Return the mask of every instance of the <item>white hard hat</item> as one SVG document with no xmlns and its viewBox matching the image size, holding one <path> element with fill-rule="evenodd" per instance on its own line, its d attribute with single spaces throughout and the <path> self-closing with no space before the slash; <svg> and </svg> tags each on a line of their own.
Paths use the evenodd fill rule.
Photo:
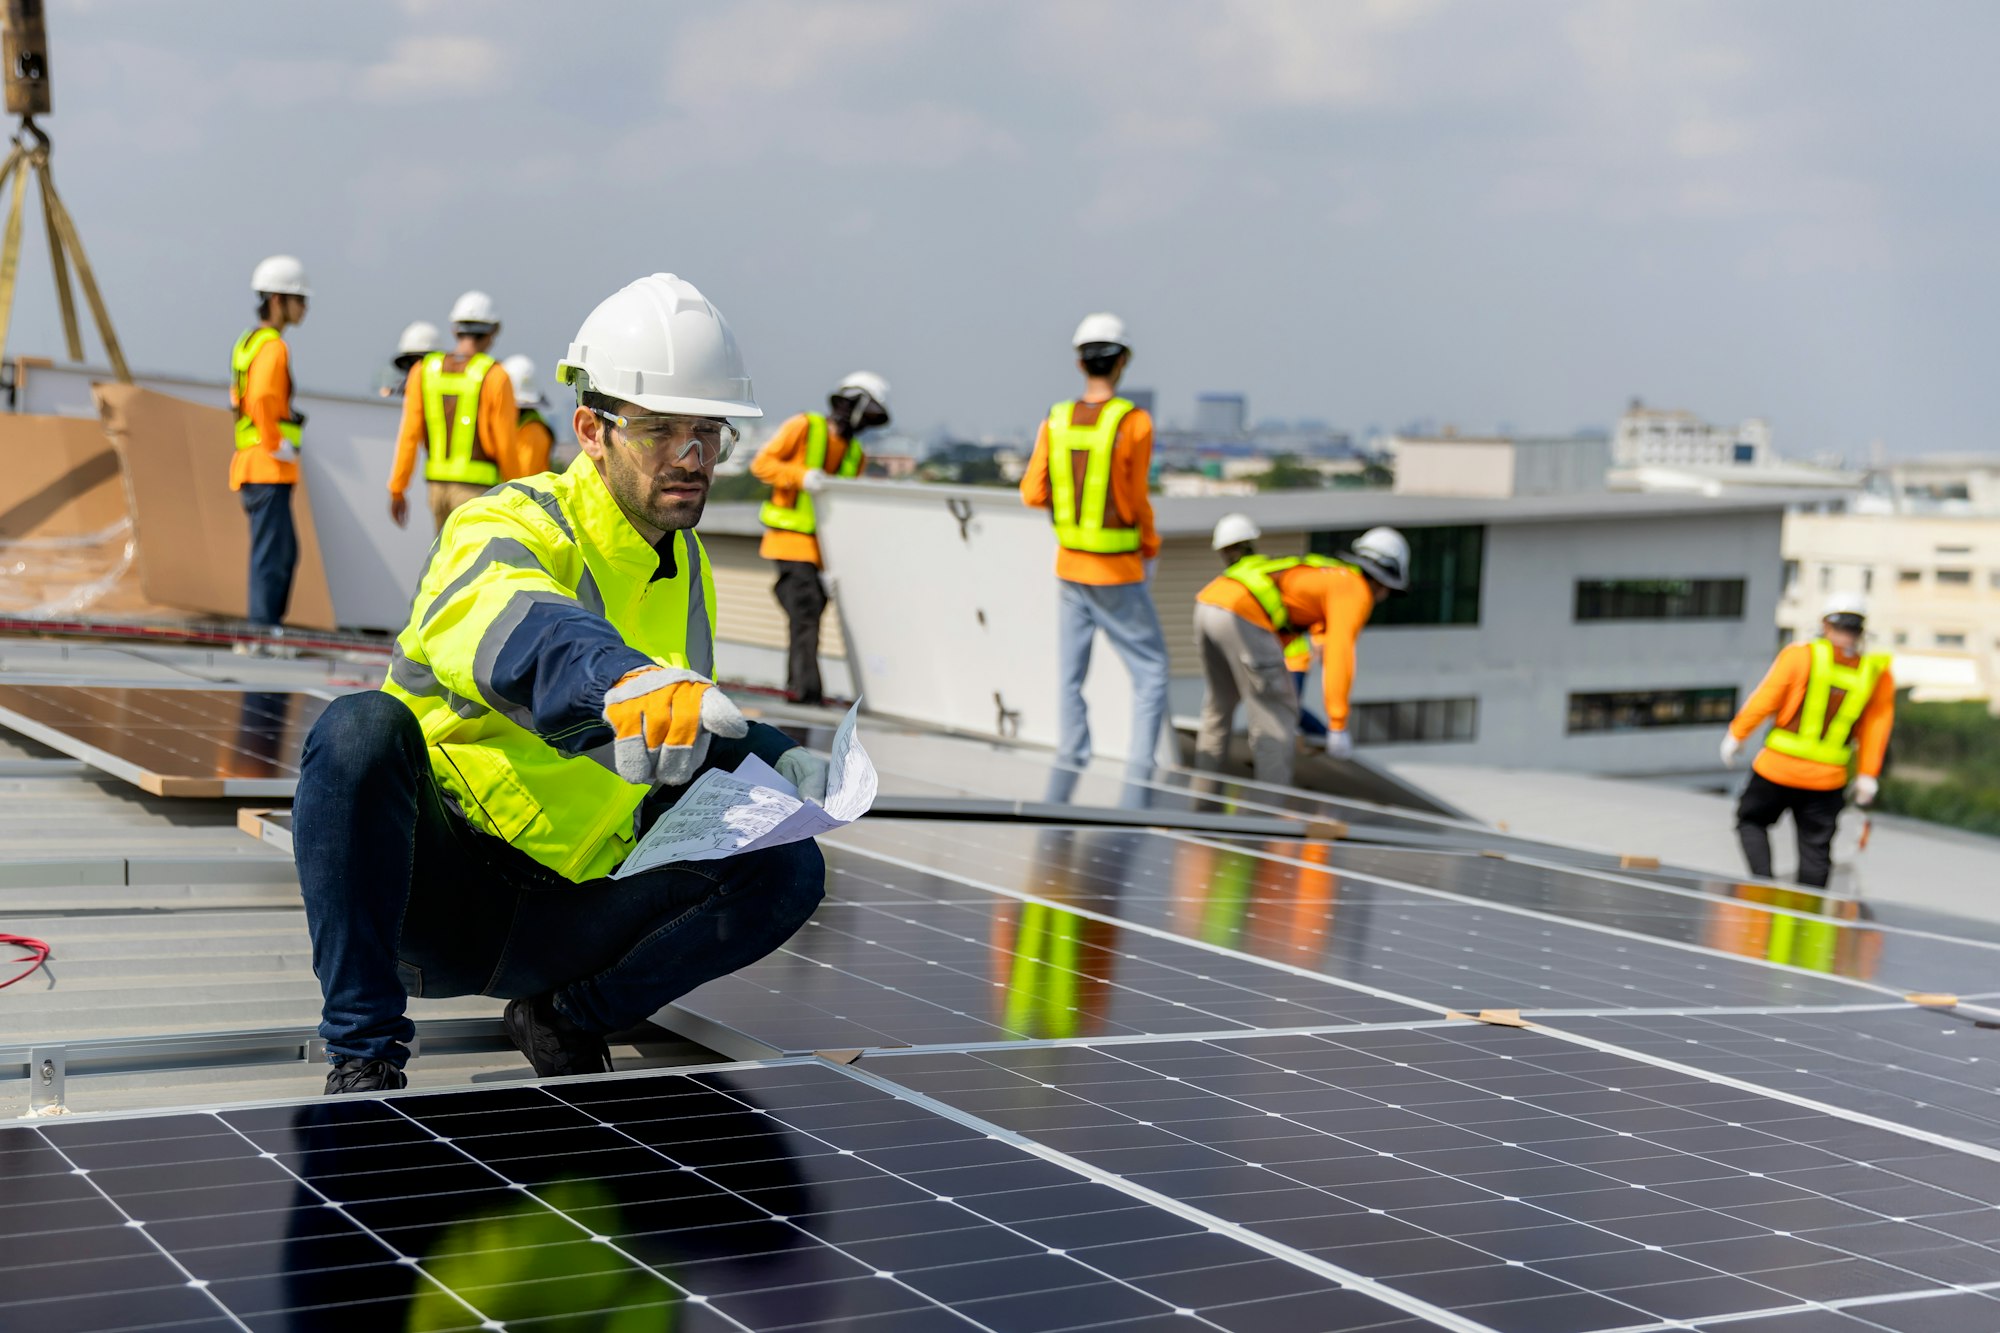
<svg viewBox="0 0 2000 1333">
<path fill-rule="evenodd" d="M 419 320 L 408 324 L 399 337 L 397 347 L 398 355 L 416 354 L 421 355 L 442 349 L 443 341 L 439 327 L 429 321 Z"/>
<path fill-rule="evenodd" d="M 601 302 L 587 317 L 557 369 L 558 381 L 631 403 L 649 412 L 747 418 L 762 417 L 734 335 L 721 313 L 692 284 L 672 274 L 657 273 L 636 280 Z"/>
<path fill-rule="evenodd" d="M 1409 543 L 1400 532 L 1391 527 L 1377 527 L 1367 531 L 1354 542 L 1346 557 L 1377 582 L 1390 590 L 1399 592 L 1408 590 Z"/>
<path fill-rule="evenodd" d="M 1838 618 L 1849 618 L 1857 622 L 1865 621 L 1867 614 L 1867 599 L 1863 594 L 1856 592 L 1838 592 L 1829 596 L 1824 604 L 1822 618 L 1829 621 Z"/>
<path fill-rule="evenodd" d="M 886 413 L 889 409 L 889 386 L 886 380 L 875 372 L 857 371 L 845 377 L 836 388 L 835 393 L 851 389 L 855 389 L 865 393 Z"/>
<path fill-rule="evenodd" d="M 1262 536 L 1261 529 L 1248 515 L 1238 512 L 1224 515 L 1213 528 L 1212 549 L 1220 551 L 1234 545 L 1254 541 Z"/>
<path fill-rule="evenodd" d="M 524 355 L 516 354 L 507 357 L 501 363 L 501 367 L 507 374 L 513 386 L 517 408 L 541 407 L 545 400 L 534 387 L 536 367 L 532 359 Z"/>
<path fill-rule="evenodd" d="M 1129 348 L 1124 322 L 1114 314 L 1100 312 L 1087 315 L 1079 324 L 1073 336 L 1073 347 L 1079 348 L 1096 343 L 1107 343 Z"/>
<path fill-rule="evenodd" d="M 474 290 L 463 293 L 451 308 L 450 319 L 455 326 L 496 326 L 500 323 L 497 309 L 491 297 L 483 291 Z"/>
<path fill-rule="evenodd" d="M 309 297 L 311 293 L 306 274 L 301 261 L 290 255 L 273 255 L 259 262 L 253 271 L 251 287 L 254 294 L 276 294 Z"/>
</svg>

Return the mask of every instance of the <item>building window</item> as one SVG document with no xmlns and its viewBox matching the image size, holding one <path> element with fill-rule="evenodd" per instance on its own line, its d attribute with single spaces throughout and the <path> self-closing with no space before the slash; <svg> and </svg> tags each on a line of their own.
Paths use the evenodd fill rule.
<svg viewBox="0 0 2000 1333">
<path fill-rule="evenodd" d="M 1780 626 L 1777 632 L 1777 642 L 1780 649 L 1788 646 L 1795 640 L 1795 631 L 1789 626 Z"/>
<path fill-rule="evenodd" d="M 1906 631 L 1899 630 L 1894 632 L 1893 639 L 1894 645 L 1899 647 L 1906 646 L 1908 642 L 1908 635 Z"/>
<path fill-rule="evenodd" d="M 1578 734 L 1658 728 L 1714 725 L 1729 722 L 1736 712 L 1738 691 L 1735 686 L 1570 694 L 1568 706 L 1568 734 Z"/>
<path fill-rule="evenodd" d="M 1821 565 L 1820 570 L 1820 590 L 1823 592 L 1832 590 L 1834 571 L 1832 565 Z"/>
<path fill-rule="evenodd" d="M 1905 568 L 1898 571 L 1898 581 L 1902 584 L 1913 584 L 1921 582 L 1922 576 L 1922 570 Z"/>
<path fill-rule="evenodd" d="M 1745 579 L 1657 579 L 1653 580 L 1579 580 L 1576 585 L 1574 617 L 1576 621 L 1679 619 L 1742 619 L 1744 612 Z"/>
<path fill-rule="evenodd" d="M 1733 462 L 1738 465 L 1746 465 L 1755 462 L 1755 449 L 1754 445 L 1743 443 L 1735 443 L 1732 449 Z"/>
<path fill-rule="evenodd" d="M 1352 710 L 1355 741 L 1362 745 L 1393 743 L 1462 742 L 1474 740 L 1476 736 L 1477 701 L 1473 698 L 1456 698 L 1357 703 Z"/>
<path fill-rule="evenodd" d="M 1936 554 L 1941 557 L 1966 556 L 1971 555 L 1971 546 L 1956 546 L 1940 545 L 1935 548 Z"/>
<path fill-rule="evenodd" d="M 1958 633 L 1936 632 L 1934 636 L 1935 646 L 1941 649 L 1965 649 L 1967 641 L 1966 633 Z"/>
<path fill-rule="evenodd" d="M 1411 548 L 1409 595 L 1389 598 L 1376 607 L 1369 626 L 1417 626 L 1478 625 L 1480 612 L 1484 534 L 1484 526 L 1451 526 L 1403 529 Z M 1339 557 L 1364 530 L 1317 531 L 1311 535 L 1309 549 L 1315 554 Z"/>
<path fill-rule="evenodd" d="M 1972 573 L 1971 569 L 1955 568 L 1949 569 L 1941 568 L 1935 571 L 1935 581 L 1940 586 L 1948 586 L 1969 587 L 1972 581 Z"/>
<path fill-rule="evenodd" d="M 1792 593 L 1795 589 L 1798 581 L 1800 568 L 1798 561 L 1788 559 L 1783 562 L 1782 591 L 1786 594 Z"/>
<path fill-rule="evenodd" d="M 1873 583 L 1873 568 L 1864 568 L 1862 571 L 1862 588 L 1864 593 L 1872 591 Z"/>
</svg>

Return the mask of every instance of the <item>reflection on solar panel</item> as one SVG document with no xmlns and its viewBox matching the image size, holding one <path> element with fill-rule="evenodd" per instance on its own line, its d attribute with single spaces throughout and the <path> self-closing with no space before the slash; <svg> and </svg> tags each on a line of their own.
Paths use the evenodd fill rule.
<svg viewBox="0 0 2000 1333">
<path fill-rule="evenodd" d="M 32 1266 L 8 1289 L 8 1315 L 36 1328 L 531 1329 L 991 1328 L 1268 1329 L 1274 1309 L 1324 1330 L 1409 1330 L 1423 1322 L 1207 1226 L 1159 1209 L 818 1063 L 713 1072 L 0 1129 L 0 1233 L 8 1266 Z"/>
<path fill-rule="evenodd" d="M 0 685 L 0 725 L 42 742 L 155 795 L 183 797 L 290 797 L 295 789 L 300 753 L 307 733 L 326 705 L 322 698 L 306 693 L 283 691 L 164 690 L 92 687 Z"/>
</svg>

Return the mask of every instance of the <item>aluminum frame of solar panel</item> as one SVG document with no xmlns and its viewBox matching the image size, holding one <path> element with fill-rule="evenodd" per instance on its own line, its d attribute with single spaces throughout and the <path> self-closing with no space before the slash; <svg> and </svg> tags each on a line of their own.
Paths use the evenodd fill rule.
<svg viewBox="0 0 2000 1333">
<path fill-rule="evenodd" d="M 290 798 L 295 792 L 299 757 L 306 735 L 328 702 L 321 693 L 298 690 L 164 690 L 78 686 L 23 686 L 0 683 L 0 725 L 50 746 L 156 796 L 198 798 L 227 797 L 249 799 Z"/>
<path fill-rule="evenodd" d="M 1533 1031 L 1465 1024 L 1396 1030 L 866 1056 L 866 1073 L 1028 1138 L 1142 1189 L 1182 1200 L 1383 1285 L 1436 1303 L 1503 1333 L 1582 1332 L 2000 1286 L 2000 1160 Z"/>
<path fill-rule="evenodd" d="M 11 1277 L 8 1312 L 43 1328 L 177 1327 L 234 1329 L 568 1327 L 589 1310 L 639 1312 L 681 1333 L 718 1329 L 848 1328 L 888 1333 L 945 1327 L 1265 1330 L 1277 1314 L 1332 1330 L 1408 1333 L 1428 1322 L 1341 1283 L 1282 1252 L 1102 1185 L 1009 1142 L 820 1062 L 574 1081 L 546 1086 L 399 1095 L 1 1128 L 0 1272 Z"/>
</svg>

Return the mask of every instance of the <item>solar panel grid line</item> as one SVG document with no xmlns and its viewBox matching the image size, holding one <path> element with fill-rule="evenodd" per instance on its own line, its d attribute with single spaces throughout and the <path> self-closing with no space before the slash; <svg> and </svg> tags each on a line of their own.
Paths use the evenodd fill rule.
<svg viewBox="0 0 2000 1333">
<path fill-rule="evenodd" d="M 842 1074 L 1013 1145 L 1086 1178 L 1250 1246 L 1341 1285 L 1351 1287 L 1456 1333 L 1496 1333 L 1490 1327 L 1392 1289 L 1367 1277 L 1321 1259 L 1167 1195 L 1135 1184 L 1121 1175 L 1104 1170 L 981 1117 L 924 1094 L 852 1063 L 836 1067 Z"/>
<path fill-rule="evenodd" d="M 209 1288 L 209 1284 L 196 1277 L 167 1247 L 159 1243 L 116 1199 L 90 1179 L 90 1172 L 81 1167 L 60 1145 L 49 1142 L 46 1135 L 41 1135 L 39 1140 L 68 1162 L 72 1173 L 84 1180 L 98 1197 L 124 1220 L 124 1224 L 139 1232 L 151 1248 L 183 1275 L 187 1287 L 198 1292 L 214 1306 L 218 1314 L 244 1333 L 251 1333 L 248 1328 Z M 17 1293 L 9 1298 L 9 1306 L 27 1306 L 35 1301 L 31 1294 Z"/>
<path fill-rule="evenodd" d="M 1637 940 L 1716 958 L 1728 959 L 1792 974 L 1902 997 L 1906 990 L 1855 978 L 1834 976 L 1786 963 L 1738 954 L 1701 944 L 1648 935 L 1600 923 L 1563 918 L 1537 909 L 1486 900 L 1401 881 L 1374 873 L 1344 869 L 1336 870 L 1307 861 L 1256 848 L 1248 848 L 1174 831 L 1166 831 L 1159 835 L 1215 849 L 1242 853 L 1327 874 L 1335 874 L 1406 891 L 1569 926 L 1626 939 Z M 1746 911 L 1767 911 L 1762 904 L 1735 903 Z M 1851 923 L 1840 922 L 1844 928 L 1853 928 Z"/>
<path fill-rule="evenodd" d="M 1363 983 L 1333 977 L 1296 965 L 1270 959 L 1087 908 L 1066 904 L 930 866 L 874 849 L 841 844 L 843 849 L 889 864 L 954 881 L 1013 899 L 1127 929 L 1159 939 L 1166 940 L 1336 986 L 1373 997 L 1404 1004 L 1440 1015 L 1450 1012 L 1447 1006 L 1415 999 Z"/>
<path fill-rule="evenodd" d="M 1573 1009 L 1543 1008 L 1521 1010 L 1522 1015 L 1543 1018 L 1587 1017 L 1615 1017 L 1750 1016 L 1800 1014 L 1868 1014 L 1901 1012 L 1914 1008 L 1908 1001 L 1900 1003 L 1882 1003 L 1835 1005 L 1712 1006 L 1632 1007 Z"/>
<path fill-rule="evenodd" d="M 1291 1027 L 1241 1028 L 1167 1034 L 1148 1033 L 1094 1036 L 1035 1038 L 982 1042 L 958 1042 L 876 1048 L 880 1053 L 911 1054 L 933 1054 L 1032 1049 L 1053 1049 L 1156 1043 L 1164 1039 L 1224 1042 L 1270 1036 L 1307 1036 L 1338 1032 L 1370 1032 L 1416 1030 L 1450 1026 L 1461 1020 L 1439 1018 L 1399 1022 L 1342 1024 L 1338 1025 L 1314 1024 Z"/>
<path fill-rule="evenodd" d="M 1614 1333 L 1666 1333 L 1670 1330 L 1695 1330 L 1700 1333 L 1710 1329 L 1727 1328 L 1750 1320 L 1821 1311 L 1829 1311 L 1865 1320 L 1870 1310 L 1891 1306 L 1903 1306 L 1932 1301 L 1948 1301 L 1967 1295 L 1982 1295 L 2000 1291 L 2000 1283 L 1981 1283 L 1944 1290 L 1862 1296 L 1801 1305 L 1778 1311 L 1753 1312 L 1692 1322 L 1676 1321 L 1645 1325 Z M 1870 1323 L 1868 1327 L 1894 1333 L 1900 1332 L 1888 1325 Z M 1994 1314 L 2000 1317 L 2000 1306 L 1995 1306 Z"/>
<path fill-rule="evenodd" d="M 1155 1127 L 1150 1121 L 1137 1121 L 1135 1112 L 1122 1111 L 1117 1105 L 1105 1104 L 1098 1109 L 1127 1122 L 1146 1127 L 1151 1132 L 1156 1131 L 1172 1138 L 1179 1138 L 1207 1152 L 1212 1152 L 1241 1161 L 1253 1169 L 1272 1172 L 1282 1177 L 1288 1166 L 1284 1163 L 1274 1167 L 1251 1161 L 1235 1152 L 1226 1144 L 1203 1144 L 1190 1136 L 1180 1134 L 1171 1123 Z M 1552 1165 L 1592 1175 L 1602 1175 L 1606 1182 L 1605 1189 L 1615 1193 L 1620 1187 L 1644 1190 L 1651 1187 L 1644 1183 L 1634 1183 L 1615 1173 L 1603 1172 L 1594 1169 L 1588 1158 L 1578 1162 L 1540 1152 L 1530 1144 L 1501 1143 L 1498 1139 L 1493 1141 L 1496 1148 L 1504 1147 L 1510 1150 L 1525 1150 L 1532 1156 L 1548 1156 Z M 1887 1276 L 1887 1280 L 1900 1291 L 1906 1289 L 1892 1280 L 1899 1271 L 1907 1281 L 1907 1290 L 1919 1291 L 1944 1287 L 1951 1290 L 1961 1290 L 1959 1284 L 1945 1282 L 1911 1270 L 1901 1269 L 1887 1259 L 1879 1262 L 1873 1262 L 1873 1266 L 1881 1268 Z M 1547 1208 L 1532 1198 L 1524 1199 L 1507 1196 L 1505 1202 L 1511 1203 L 1523 1203 L 1533 1210 L 1547 1212 L 1553 1221 L 1567 1223 L 1605 1232 L 1608 1237 L 1617 1239 L 1629 1246 L 1631 1242 L 1618 1232 L 1599 1225 L 1588 1217 L 1570 1217 L 1561 1212 Z M 1635 1138 L 1649 1146 L 1662 1147 L 1662 1156 L 1677 1158 L 1690 1158 L 1712 1167 L 1725 1165 L 1689 1148 L 1658 1144 L 1646 1135 L 1673 1132 L 1653 1130 L 1638 1132 L 1618 1131 L 1620 1137 Z M 1741 1226 L 1741 1220 L 1723 1210 L 1729 1205 L 1726 1198 L 1714 1207 L 1702 1203 L 1699 1197 L 1690 1198 L 1684 1193 L 1663 1196 L 1683 1206 L 1680 1211 L 1708 1214 Z M 1136 1054 L 1136 1047 L 1126 1046 L 1114 1051 L 1090 1053 L 1124 1065 L 1128 1065 L 1146 1075 L 1156 1078 L 1165 1078 L 1173 1083 L 1181 1081 L 1173 1076 L 1160 1074 L 1147 1065 L 1127 1057 Z M 1201 1096 L 1223 1102 L 1234 1102 L 1243 1106 L 1248 1113 L 1285 1118 L 1282 1113 L 1257 1107 L 1253 1102 L 1243 1101 L 1211 1088 L 1201 1088 Z M 1073 1075 L 1066 1083 L 1041 1083 L 1044 1088 L 1052 1088 L 1064 1096 L 1085 1104 L 1091 1104 L 1091 1098 L 1083 1091 L 1078 1091 Z M 1263 1064 L 1275 1071 L 1281 1071 L 1294 1077 L 1302 1077 L 1314 1082 L 1324 1082 L 1308 1070 L 1296 1070 L 1286 1069 L 1284 1064 L 1266 1060 L 1254 1053 L 1247 1053 L 1244 1058 Z M 896 1064 L 905 1057 L 883 1056 L 876 1064 L 878 1076 L 906 1081 L 910 1076 L 907 1071 L 899 1075 L 895 1069 Z M 1757 1304 L 1755 1308 L 1760 1313 L 1768 1313 L 1774 1309 L 1792 1304 L 1783 1291 L 1766 1287 L 1771 1299 Z M 1538 1106 L 1536 1110 L 1561 1120 L 1569 1120 L 1581 1127 L 1587 1127 L 1602 1132 L 1595 1122 L 1570 1115 L 1559 1109 L 1552 1110 L 1545 1106 Z M 1453 1078 L 1447 1073 L 1441 1073 L 1434 1069 L 1425 1068 L 1421 1071 L 1427 1077 L 1442 1080 L 1447 1083 L 1454 1083 L 1476 1093 L 1485 1092 L 1478 1085 Z M 1639 1309 L 1639 1319 L 1619 1319 L 1613 1324 L 1596 1324 L 1591 1327 L 1620 1328 L 1637 1325 L 1648 1325 L 1652 1322 L 1644 1318 L 1644 1307 L 1626 1306 Z M 1356 1035 L 1331 1032 L 1324 1036 L 1323 1040 L 1337 1048 L 1356 1050 L 1360 1048 L 1347 1046 L 1349 1039 L 1359 1039 Z M 1684 1259 L 1703 1268 L 1713 1268 L 1718 1279 L 1739 1280 L 1725 1268 L 1707 1264 L 1687 1256 L 1675 1255 L 1676 1259 Z M 1012 1069 L 1005 1063 L 991 1065 L 997 1071 L 1003 1070 L 1014 1074 L 1025 1081 L 1035 1079 L 1036 1075 L 1031 1068 L 1028 1072 Z M 1397 1210 L 1392 1209 L 1399 1221 L 1420 1229 L 1426 1229 L 1421 1221 L 1407 1215 L 1412 1209 Z M 1968 1196 L 1964 1196 L 1969 1209 L 1991 1208 L 1992 1204 Z M 1450 1122 L 1437 1120 L 1430 1116 L 1420 1104 L 1413 1113 L 1420 1119 L 1430 1119 L 1442 1126 L 1449 1126 Z M 1478 1137 L 1487 1137 L 1475 1125 L 1462 1128 L 1452 1127 L 1454 1134 L 1470 1133 Z M 1730 1166 L 1730 1170 L 1737 1172 L 1740 1177 L 1763 1179 L 1764 1172 L 1744 1172 L 1743 1168 Z M 1183 1049 L 1188 1044 L 1176 1041 L 1164 1041 L 1156 1044 L 1162 1048 Z M 1992 1272 L 1994 1262 L 2000 1262 L 2000 1257 L 1981 1247 L 1982 1252 L 1988 1255 L 1987 1269 Z M 1330 1131 L 1322 1131 L 1314 1126 L 1306 1125 L 1306 1129 L 1313 1133 L 1324 1133 L 1327 1137 L 1338 1139 L 1343 1137 Z M 1526 1266 L 1524 1261 L 1512 1258 L 1505 1258 L 1509 1267 L 1521 1267 Z M 1474 1249 L 1480 1248 L 1476 1240 L 1470 1240 L 1460 1237 L 1460 1241 Z M 1304 1179 L 1298 1183 L 1324 1190 L 1329 1187 L 1317 1186 L 1311 1179 Z M 1659 1104 L 1663 1110 L 1682 1110 L 1671 1102 Z M 1346 1090 L 1342 1084 L 1325 1083 L 1330 1091 Z M 1934 1232 L 1942 1240 L 1957 1240 L 1950 1233 Z M 1787 1237 L 1792 1233 L 1775 1229 L 1769 1234 L 1780 1237 Z M 1398 1155 L 1375 1149 L 1372 1155 L 1392 1157 Z M 1907 1223 L 1909 1219 L 1892 1219 L 1878 1213 L 1881 1220 Z M 1366 1144 L 1351 1145 L 1362 1148 L 1364 1157 L 1370 1155 Z M 1449 1235 L 1442 1233 L 1434 1233 L 1440 1241 L 1451 1239 Z M 1663 1184 L 1672 1179 L 1672 1175 L 1655 1177 Z M 1455 1177 L 1445 1176 L 1458 1184 L 1471 1185 L 1471 1181 L 1459 1181 Z M 1799 1191 L 1806 1193 L 1814 1193 L 1810 1186 L 1799 1186 Z M 1733 1252 L 1742 1242 L 1731 1242 L 1727 1248 Z M 1814 1244 L 1805 1248 L 1824 1251 L 1824 1246 Z M 1648 1245 L 1647 1251 L 1659 1251 L 1662 1246 Z M 1505 1257 L 1504 1251 L 1488 1250 L 1486 1252 Z M 1399 1061 L 1395 1063 L 1399 1069 L 1412 1067 Z M 1859 1205 L 1853 1205 L 1857 1211 L 1866 1212 L 1871 1211 Z M 1436 1170 L 1427 1164 L 1418 1163 L 1426 1171 Z M 1762 1089 L 1746 1089 L 1761 1097 Z M 1096 1084 L 1094 1080 L 1081 1085 L 1086 1089 Z M 1511 1102 L 1516 1099 L 1506 1095 L 1499 1100 Z M 1017 1056 L 1023 1053 L 1009 1052 L 1001 1054 L 1007 1056 Z M 1614 1220 L 1622 1214 L 1613 1213 L 1606 1215 Z M 1627 1092 L 1631 1090 L 1615 1087 L 1612 1091 Z M 1380 1213 L 1386 1210 L 1370 1208 L 1371 1213 Z M 1717 1311 L 1703 1311 L 1702 1314 L 1713 1316 Z M 1300 1064 L 1307 1063 L 1294 1056 L 1293 1061 Z M 1655 1311 L 1656 1315 L 1673 1313 L 1669 1311 Z M 950 1104 L 948 1098 L 941 1096 L 937 1099 Z M 1352 1082 L 1351 1071 L 1342 1070 L 1349 1075 L 1348 1082 Z M 1157 1056 L 1156 1062 L 1165 1060 L 1166 1056 Z M 1643 1100 L 1650 1100 L 1641 1094 L 1633 1093 Z M 1856 1262 L 1855 1256 L 1850 1256 L 1849 1263 Z M 1354 1193 L 1353 1186 L 1347 1186 L 1348 1192 Z M 1625 1052 L 1613 1052 L 1624 1058 Z M 1300 1168 L 1292 1167 L 1293 1173 L 1298 1173 Z M 1665 1326 L 1674 1326 L 1669 1318 Z M 1522 1326 L 1540 1328 L 1539 1324 Z M 1424 1036 L 1435 1036 L 1435 1033 L 1425 1033 Z M 1581 1287 L 1582 1291 L 1589 1291 L 1588 1287 Z M 1764 1131 L 1753 1131 L 1761 1136 Z M 1855 1166 L 1864 1166 L 1859 1162 L 1855 1162 Z M 1513 1059 L 1503 1055 L 1501 1059 Z M 1740 1128 L 1731 1121 L 1732 1127 Z M 1311 1159 L 1296 1159 L 1309 1162 Z M 1473 1188 L 1484 1188 L 1473 1184 Z M 1486 1029 L 1491 1032 L 1500 1030 Z"/>
</svg>

